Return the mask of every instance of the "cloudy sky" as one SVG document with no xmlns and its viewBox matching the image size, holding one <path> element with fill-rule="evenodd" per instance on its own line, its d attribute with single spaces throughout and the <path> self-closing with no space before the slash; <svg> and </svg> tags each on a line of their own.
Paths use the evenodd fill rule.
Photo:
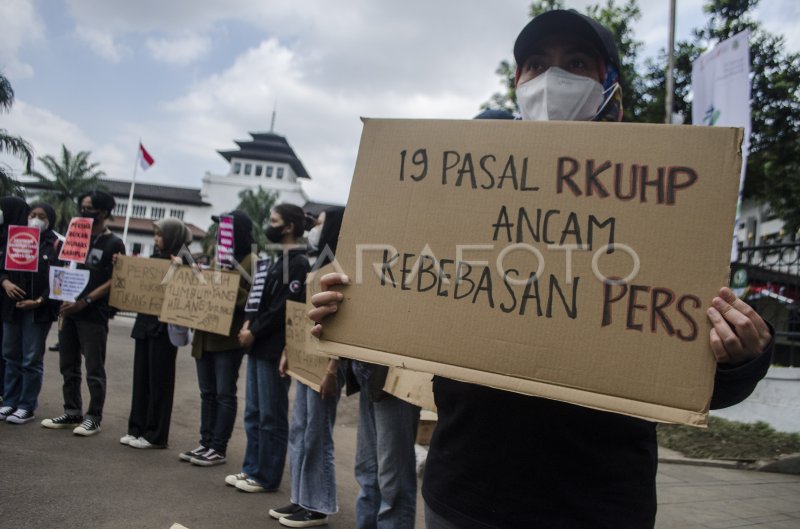
<svg viewBox="0 0 800 529">
<path fill-rule="evenodd" d="M 276 132 L 287 137 L 313 179 L 303 185 L 311 200 L 345 203 L 362 130 L 359 117 L 468 118 L 501 86 L 494 72 L 501 59 L 510 59 L 514 39 L 527 20 L 529 0 L 405 0 L 401 2 L 292 0 L 0 0 L 0 67 L 15 89 L 16 101 L 10 114 L 0 114 L 0 127 L 33 143 L 37 156 L 59 153 L 61 143 L 74 152 L 87 149 L 111 179 L 131 179 L 139 138 L 157 162 L 136 180 L 199 188 L 204 172 L 226 174 L 227 162 L 215 151 L 234 148 L 233 139 L 248 139 L 248 132 L 269 130 L 273 108 L 277 105 Z M 756 16 L 771 31 L 785 35 L 790 49 L 800 50 L 800 32 L 795 31 L 800 12 L 798 0 L 762 0 Z M 638 0 L 644 16 L 637 23 L 636 37 L 645 43 L 644 56 L 654 55 L 667 43 L 668 0 Z M 703 23 L 702 0 L 678 0 L 677 34 L 679 39 Z M 567 0 L 567 6 L 582 10 L 591 0 Z M 21 164 L 4 157 L 17 170 Z"/>
</svg>

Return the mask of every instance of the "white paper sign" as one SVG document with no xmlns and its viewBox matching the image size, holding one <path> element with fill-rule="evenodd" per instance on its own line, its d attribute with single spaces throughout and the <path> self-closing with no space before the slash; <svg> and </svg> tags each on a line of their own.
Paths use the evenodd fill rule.
<svg viewBox="0 0 800 529">
<path fill-rule="evenodd" d="M 256 262 L 256 271 L 245 308 L 245 312 L 257 312 L 261 299 L 271 259 L 263 259 Z"/>
<path fill-rule="evenodd" d="M 83 291 L 88 283 L 90 274 L 90 270 L 72 269 L 61 267 L 55 267 L 51 266 L 49 270 L 50 299 L 70 302 L 74 302 Z"/>
</svg>

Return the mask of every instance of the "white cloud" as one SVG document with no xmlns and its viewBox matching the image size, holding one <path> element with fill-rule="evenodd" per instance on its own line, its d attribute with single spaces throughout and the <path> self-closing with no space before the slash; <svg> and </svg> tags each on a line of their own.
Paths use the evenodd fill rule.
<svg viewBox="0 0 800 529">
<path fill-rule="evenodd" d="M 30 42 L 42 42 L 44 34 L 44 27 L 42 22 L 35 11 L 35 7 L 32 0 L 4 0 L 0 5 L 0 70 L 8 79 L 16 79 L 30 77 L 35 73 L 31 65 L 24 62 L 17 56 L 21 47 Z"/>
<path fill-rule="evenodd" d="M 131 54 L 129 50 L 123 46 L 116 43 L 111 32 L 103 30 L 80 26 L 78 26 L 75 31 L 77 37 L 85 42 L 98 55 L 113 63 L 119 63 L 126 55 Z"/>
<path fill-rule="evenodd" d="M 146 41 L 146 46 L 155 60 L 162 62 L 180 65 L 187 65 L 197 60 L 207 53 L 211 46 L 211 40 L 206 36 L 188 34 L 183 36 L 171 39 L 165 38 L 148 38 Z"/>
</svg>

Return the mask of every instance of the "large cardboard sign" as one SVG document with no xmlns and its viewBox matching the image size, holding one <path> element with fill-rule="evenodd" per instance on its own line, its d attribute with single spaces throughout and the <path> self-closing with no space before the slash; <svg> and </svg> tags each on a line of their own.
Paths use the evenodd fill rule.
<svg viewBox="0 0 800 529">
<path fill-rule="evenodd" d="M 82 217 L 74 217 L 70 221 L 65 239 L 59 257 L 63 261 L 70 261 L 78 263 L 85 263 L 91 241 L 91 232 L 94 219 Z"/>
<path fill-rule="evenodd" d="M 338 313 L 326 320 L 322 352 L 357 358 L 645 418 L 699 425 L 705 424 L 716 365 L 708 344 L 707 306 L 720 287 L 727 284 L 730 235 L 735 212 L 742 136 L 740 129 L 679 126 L 559 122 L 366 120 L 336 258 L 352 280 Z"/>
<path fill-rule="evenodd" d="M 10 225 L 8 231 L 7 247 L 4 266 L 7 271 L 19 271 L 34 272 L 38 271 L 38 263 L 40 231 L 37 227 L 33 227 Z"/>
<path fill-rule="evenodd" d="M 187 266 L 180 266 L 174 270 L 164 291 L 164 300 L 159 317 L 160 321 L 170 323 L 223 335 L 229 335 L 231 328 L 239 284 L 239 273 L 217 270 L 200 270 Z"/>
<path fill-rule="evenodd" d="M 425 410 L 436 411 L 432 386 L 432 375 L 429 373 L 423 373 L 397 367 L 390 367 L 388 371 L 383 390 L 405 401 L 420 407 Z"/>
<path fill-rule="evenodd" d="M 291 376 L 318 392 L 326 372 L 329 357 L 318 352 L 318 340 L 310 333 L 313 323 L 306 315 L 308 309 L 305 304 L 287 300 L 286 311 L 286 352 L 288 363 L 287 373 Z"/>
<path fill-rule="evenodd" d="M 120 310 L 159 316 L 162 309 L 166 284 L 172 264 L 170 260 L 162 259 L 156 259 L 118 255 L 114 266 L 109 301 L 110 305 Z"/>
</svg>

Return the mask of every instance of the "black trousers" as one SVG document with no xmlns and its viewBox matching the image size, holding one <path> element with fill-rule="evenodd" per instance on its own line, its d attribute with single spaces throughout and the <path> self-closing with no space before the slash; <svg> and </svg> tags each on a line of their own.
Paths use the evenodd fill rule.
<svg viewBox="0 0 800 529">
<path fill-rule="evenodd" d="M 167 335 L 135 340 L 131 410 L 128 425 L 128 434 L 137 437 L 142 437 L 152 444 L 158 446 L 167 446 L 173 403 L 175 380 L 177 347 L 172 345 Z"/>
<path fill-rule="evenodd" d="M 85 416 L 99 423 L 102 419 L 102 415 L 106 393 L 106 375 L 105 368 L 106 348 L 108 328 L 106 323 L 78 320 L 67 317 L 62 320 L 59 334 L 60 350 L 60 370 L 63 377 L 64 412 L 70 415 L 82 415 L 81 384 L 82 380 L 81 363 L 83 357 L 86 365 L 86 376 L 90 397 L 90 402 Z"/>
</svg>

